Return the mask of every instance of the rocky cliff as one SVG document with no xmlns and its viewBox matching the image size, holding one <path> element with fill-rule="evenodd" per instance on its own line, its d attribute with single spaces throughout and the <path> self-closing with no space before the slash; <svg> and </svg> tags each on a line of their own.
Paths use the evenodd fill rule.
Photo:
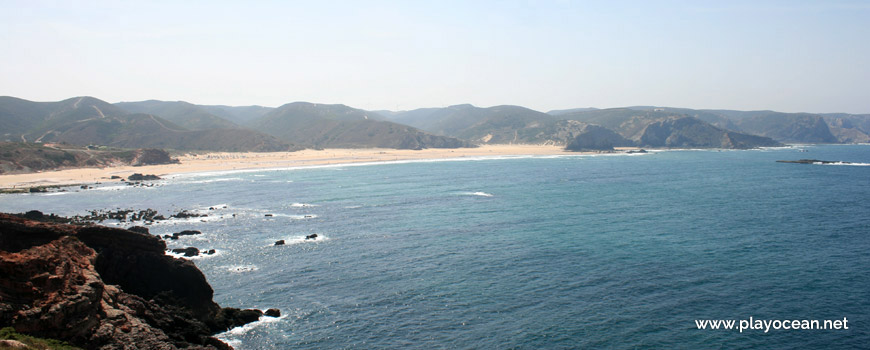
<svg viewBox="0 0 870 350">
<path fill-rule="evenodd" d="M 191 261 L 165 256 L 165 243 L 155 236 L 126 230 L 92 225 L 84 226 L 44 222 L 0 213 L 0 327 L 12 326 L 18 332 L 41 337 L 63 340 L 88 349 L 232 349 L 211 334 L 257 320 L 262 315 L 262 311 L 222 308 L 212 301 L 213 291 L 202 274 Z M 40 219 L 41 213 L 31 211 L 27 217 Z"/>
<path fill-rule="evenodd" d="M 616 147 L 634 146 L 634 142 L 623 137 L 617 133 L 609 129 L 595 125 L 586 125 L 581 132 L 574 137 L 568 144 L 565 149 L 569 151 L 602 150 L 612 150 Z"/>
</svg>

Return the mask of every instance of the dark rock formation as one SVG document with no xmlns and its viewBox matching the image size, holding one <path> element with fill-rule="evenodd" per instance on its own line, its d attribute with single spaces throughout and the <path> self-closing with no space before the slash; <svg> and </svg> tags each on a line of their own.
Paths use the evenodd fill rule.
<svg viewBox="0 0 870 350">
<path fill-rule="evenodd" d="M 63 340 L 88 349 L 232 349 L 210 335 L 255 320 L 262 314 L 259 310 L 243 310 L 221 307 L 212 301 L 213 291 L 202 274 L 192 262 L 164 255 L 166 246 L 158 237 L 122 229 L 97 226 L 83 226 L 36 221 L 0 213 L 0 312 L 0 324 L 14 327 L 16 331 L 35 336 Z M 28 216 L 36 217 L 38 212 L 30 212 Z"/>
<path fill-rule="evenodd" d="M 151 174 L 144 175 L 139 173 L 134 173 L 128 177 L 129 182 L 130 181 L 140 181 L 153 180 L 157 180 L 161 179 L 159 176 Z"/>
<path fill-rule="evenodd" d="M 285 240 L 279 240 L 274 243 L 275 246 L 283 245 L 285 244 Z"/>
<path fill-rule="evenodd" d="M 204 217 L 208 216 L 207 214 L 203 214 L 191 213 L 185 210 L 184 210 L 176 214 L 170 216 L 176 218 L 185 218 L 200 217 Z"/>
<path fill-rule="evenodd" d="M 168 239 L 177 240 L 179 237 L 184 236 L 193 235 L 197 235 L 201 234 L 201 231 L 195 230 L 185 230 L 180 232 L 174 233 L 171 235 L 164 235 L 163 237 L 164 239 Z"/>
<path fill-rule="evenodd" d="M 272 308 L 265 311 L 264 315 L 270 317 L 280 317 L 280 310 L 278 309 Z"/>
<path fill-rule="evenodd" d="M 311 239 L 315 239 L 319 236 L 316 234 L 310 234 L 312 235 L 308 235 L 304 238 L 307 240 Z"/>
<path fill-rule="evenodd" d="M 186 257 L 189 257 L 198 256 L 200 253 L 199 249 L 194 247 L 189 247 L 185 248 L 178 248 L 170 250 L 174 253 L 181 254 L 182 254 Z"/>
</svg>

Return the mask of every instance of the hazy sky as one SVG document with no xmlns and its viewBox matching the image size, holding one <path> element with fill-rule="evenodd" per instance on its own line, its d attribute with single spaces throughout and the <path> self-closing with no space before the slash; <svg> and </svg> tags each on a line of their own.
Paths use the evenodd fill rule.
<svg viewBox="0 0 870 350">
<path fill-rule="evenodd" d="M 0 1 L 0 94 L 47 102 L 86 94 L 111 102 L 151 99 L 188 101 L 199 104 L 260 105 L 275 106 L 294 101 L 346 104 L 357 108 L 402 110 L 467 103 L 485 107 L 503 104 L 520 105 L 543 111 L 592 106 L 601 108 L 640 105 L 755 110 L 870 113 L 870 1 L 404 1 L 122 1 Z"/>
</svg>

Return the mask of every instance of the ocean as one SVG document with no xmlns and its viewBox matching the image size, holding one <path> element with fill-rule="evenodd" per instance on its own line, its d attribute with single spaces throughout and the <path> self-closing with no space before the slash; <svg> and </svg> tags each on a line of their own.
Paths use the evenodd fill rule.
<svg viewBox="0 0 870 350">
<path fill-rule="evenodd" d="M 157 182 L 155 187 L 134 187 L 105 183 L 89 190 L 0 196 L 0 212 L 21 212 L 33 209 L 61 215 L 82 215 L 93 209 L 154 209 L 167 216 L 185 209 L 208 216 L 167 221 L 148 226 L 152 234 L 162 235 L 193 228 L 204 233 L 167 242 L 171 248 L 191 246 L 218 251 L 213 255 L 192 258 L 215 290 L 215 301 L 226 307 L 280 309 L 282 314 L 219 335 L 237 349 L 584 349 L 811 348 L 867 349 L 870 335 L 870 145 L 809 145 L 796 147 L 741 151 L 689 150 L 630 155 L 578 155 L 478 158 L 179 175 Z M 699 329 L 697 320 L 756 320 L 847 320 L 847 329 Z M 776 163 L 803 158 L 853 162 L 837 165 Z"/>
</svg>

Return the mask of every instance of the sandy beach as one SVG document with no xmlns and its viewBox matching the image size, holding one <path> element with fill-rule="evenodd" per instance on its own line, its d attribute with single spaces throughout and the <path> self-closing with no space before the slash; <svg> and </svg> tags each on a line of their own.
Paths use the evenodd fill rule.
<svg viewBox="0 0 870 350">
<path fill-rule="evenodd" d="M 486 145 L 476 148 L 408 150 L 382 149 L 342 149 L 308 150 L 293 152 L 270 152 L 266 153 L 246 152 L 240 153 L 224 152 L 193 154 L 188 154 L 178 157 L 180 164 L 145 166 L 124 166 L 100 168 L 81 168 L 23 174 L 0 175 L 0 189 L 41 186 L 53 186 L 81 184 L 109 181 L 112 176 L 119 176 L 125 178 L 134 173 L 151 174 L 162 176 L 176 174 L 231 170 L 296 167 L 367 162 L 381 162 L 472 157 L 524 155 L 560 155 L 577 153 L 564 151 L 562 146 L 522 145 Z"/>
</svg>

